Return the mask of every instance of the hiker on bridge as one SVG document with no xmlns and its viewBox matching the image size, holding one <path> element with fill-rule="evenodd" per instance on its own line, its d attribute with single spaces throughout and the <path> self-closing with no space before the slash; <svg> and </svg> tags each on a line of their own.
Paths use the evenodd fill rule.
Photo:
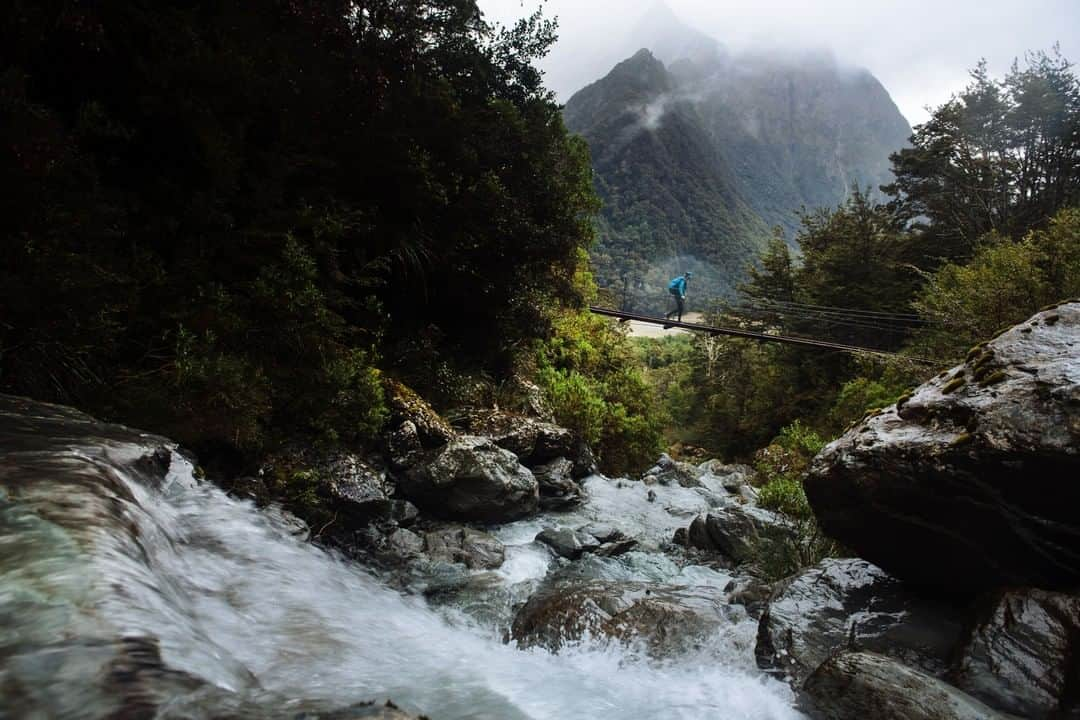
<svg viewBox="0 0 1080 720">
<path fill-rule="evenodd" d="M 676 308 L 665 315 L 665 319 L 671 319 L 673 315 L 677 315 L 677 321 L 681 322 L 683 314 L 685 310 L 685 301 L 687 285 L 688 280 L 692 278 L 692 272 L 688 272 L 673 279 L 669 282 L 668 291 L 674 297 L 676 304 Z"/>
</svg>

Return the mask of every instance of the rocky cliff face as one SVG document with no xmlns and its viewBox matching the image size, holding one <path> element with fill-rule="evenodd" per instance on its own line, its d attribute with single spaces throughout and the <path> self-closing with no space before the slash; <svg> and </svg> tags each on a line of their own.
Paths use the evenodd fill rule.
<svg viewBox="0 0 1080 720">
<path fill-rule="evenodd" d="M 1080 303 L 1070 303 L 1040 313 L 970 353 L 967 361 L 917 389 L 910 397 L 859 424 L 829 446 L 816 458 L 804 487 L 824 531 L 868 559 L 907 581 L 960 591 L 983 590 L 1006 585 L 1032 585 L 1048 589 L 1074 589 L 1080 582 L 1080 520 L 1075 513 L 1080 493 Z"/>
<path fill-rule="evenodd" d="M 844 199 L 853 185 L 874 188 L 891 180 L 888 155 L 904 146 L 912 130 L 882 86 L 867 70 L 842 67 L 825 52 L 785 56 L 761 54 L 731 55 L 716 45 L 712 50 L 690 29 L 673 27 L 670 22 L 637 36 L 645 43 L 651 35 L 662 52 L 644 48 L 568 100 L 563 114 L 568 127 L 590 141 L 598 190 L 604 201 L 595 254 L 601 282 L 618 286 L 629 294 L 637 282 L 656 285 L 649 268 L 666 262 L 663 272 L 687 267 L 705 274 L 698 285 L 721 293 L 731 289 L 757 254 L 770 227 L 779 224 L 792 237 L 800 207 L 833 206 Z"/>
</svg>

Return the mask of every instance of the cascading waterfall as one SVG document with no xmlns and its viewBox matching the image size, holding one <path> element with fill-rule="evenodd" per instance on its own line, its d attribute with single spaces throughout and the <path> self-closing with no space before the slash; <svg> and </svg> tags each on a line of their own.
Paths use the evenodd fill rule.
<svg viewBox="0 0 1080 720">
<path fill-rule="evenodd" d="M 433 608 L 421 597 L 392 590 L 379 576 L 294 536 L 296 524 L 285 512 L 255 508 L 193 478 L 191 464 L 173 451 L 154 482 L 133 467 L 132 457 L 147 449 L 107 442 L 103 452 L 33 448 L 8 454 L 0 472 L 4 493 L 0 498 L 0 684 L 2 717 L 97 717 L 115 710 L 115 682 L 142 683 L 160 715 L 209 716 L 227 706 L 243 717 L 277 717 L 304 708 L 340 708 L 359 701 L 391 698 L 405 709 L 441 720 L 456 718 L 709 718 L 775 720 L 799 717 L 786 685 L 758 674 L 751 659 L 755 622 L 744 618 L 689 655 L 659 660 L 626 646 L 588 639 L 555 655 L 540 649 L 521 650 L 500 641 L 498 628 L 452 606 Z M 704 500 L 685 488 L 657 488 L 669 494 L 649 503 L 638 488 L 597 477 L 589 481 L 592 500 L 575 515 L 543 517 L 505 526 L 495 531 L 508 544 L 507 563 L 494 575 L 504 590 L 539 579 L 551 563 L 547 550 L 531 542 L 539 526 L 604 517 L 642 535 L 665 536 Z M 689 584 L 724 582 L 723 575 L 707 568 L 678 568 L 644 543 L 645 550 L 606 562 L 603 573 Z"/>
</svg>

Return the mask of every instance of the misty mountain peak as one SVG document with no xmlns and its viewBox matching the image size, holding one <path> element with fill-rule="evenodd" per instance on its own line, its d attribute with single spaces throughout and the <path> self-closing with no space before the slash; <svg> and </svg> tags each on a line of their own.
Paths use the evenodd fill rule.
<svg viewBox="0 0 1080 720">
<path fill-rule="evenodd" d="M 840 65 L 830 53 L 820 51 L 730 54 L 706 64 L 685 58 L 668 62 L 655 47 L 638 51 L 602 78 L 571 97 L 563 110 L 567 128 L 584 136 L 591 148 L 597 188 L 604 202 L 594 259 L 602 285 L 624 282 L 627 275 L 655 272 L 675 254 L 694 257 L 702 263 L 702 281 L 728 291 L 741 280 L 746 266 L 757 256 L 772 226 L 781 225 L 791 235 L 798 223 L 798 208 L 830 207 L 844 200 L 853 186 L 876 188 L 892 180 L 888 155 L 904 146 L 912 131 L 883 87 L 866 71 Z"/>
<path fill-rule="evenodd" d="M 707 63 L 715 60 L 723 55 L 723 48 L 718 41 L 682 22 L 665 2 L 657 2 L 641 18 L 631 32 L 629 39 L 633 46 L 649 48 L 656 57 L 668 64 L 684 59 L 699 62 Z"/>
</svg>

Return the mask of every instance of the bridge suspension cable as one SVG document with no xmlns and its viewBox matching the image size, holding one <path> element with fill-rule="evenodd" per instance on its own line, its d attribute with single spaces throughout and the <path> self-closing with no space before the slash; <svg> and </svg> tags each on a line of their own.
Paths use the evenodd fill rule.
<svg viewBox="0 0 1080 720">
<path fill-rule="evenodd" d="M 723 335 L 761 341 L 820 348 L 859 354 L 895 357 L 926 364 L 939 365 L 938 361 L 871 348 L 796 336 L 778 335 L 754 331 L 670 320 L 665 318 L 626 312 L 597 306 L 590 306 L 589 310 L 595 314 L 614 318 L 622 322 L 634 321 L 657 325 L 667 328 L 677 328 L 704 333 L 714 336 Z"/>
</svg>

